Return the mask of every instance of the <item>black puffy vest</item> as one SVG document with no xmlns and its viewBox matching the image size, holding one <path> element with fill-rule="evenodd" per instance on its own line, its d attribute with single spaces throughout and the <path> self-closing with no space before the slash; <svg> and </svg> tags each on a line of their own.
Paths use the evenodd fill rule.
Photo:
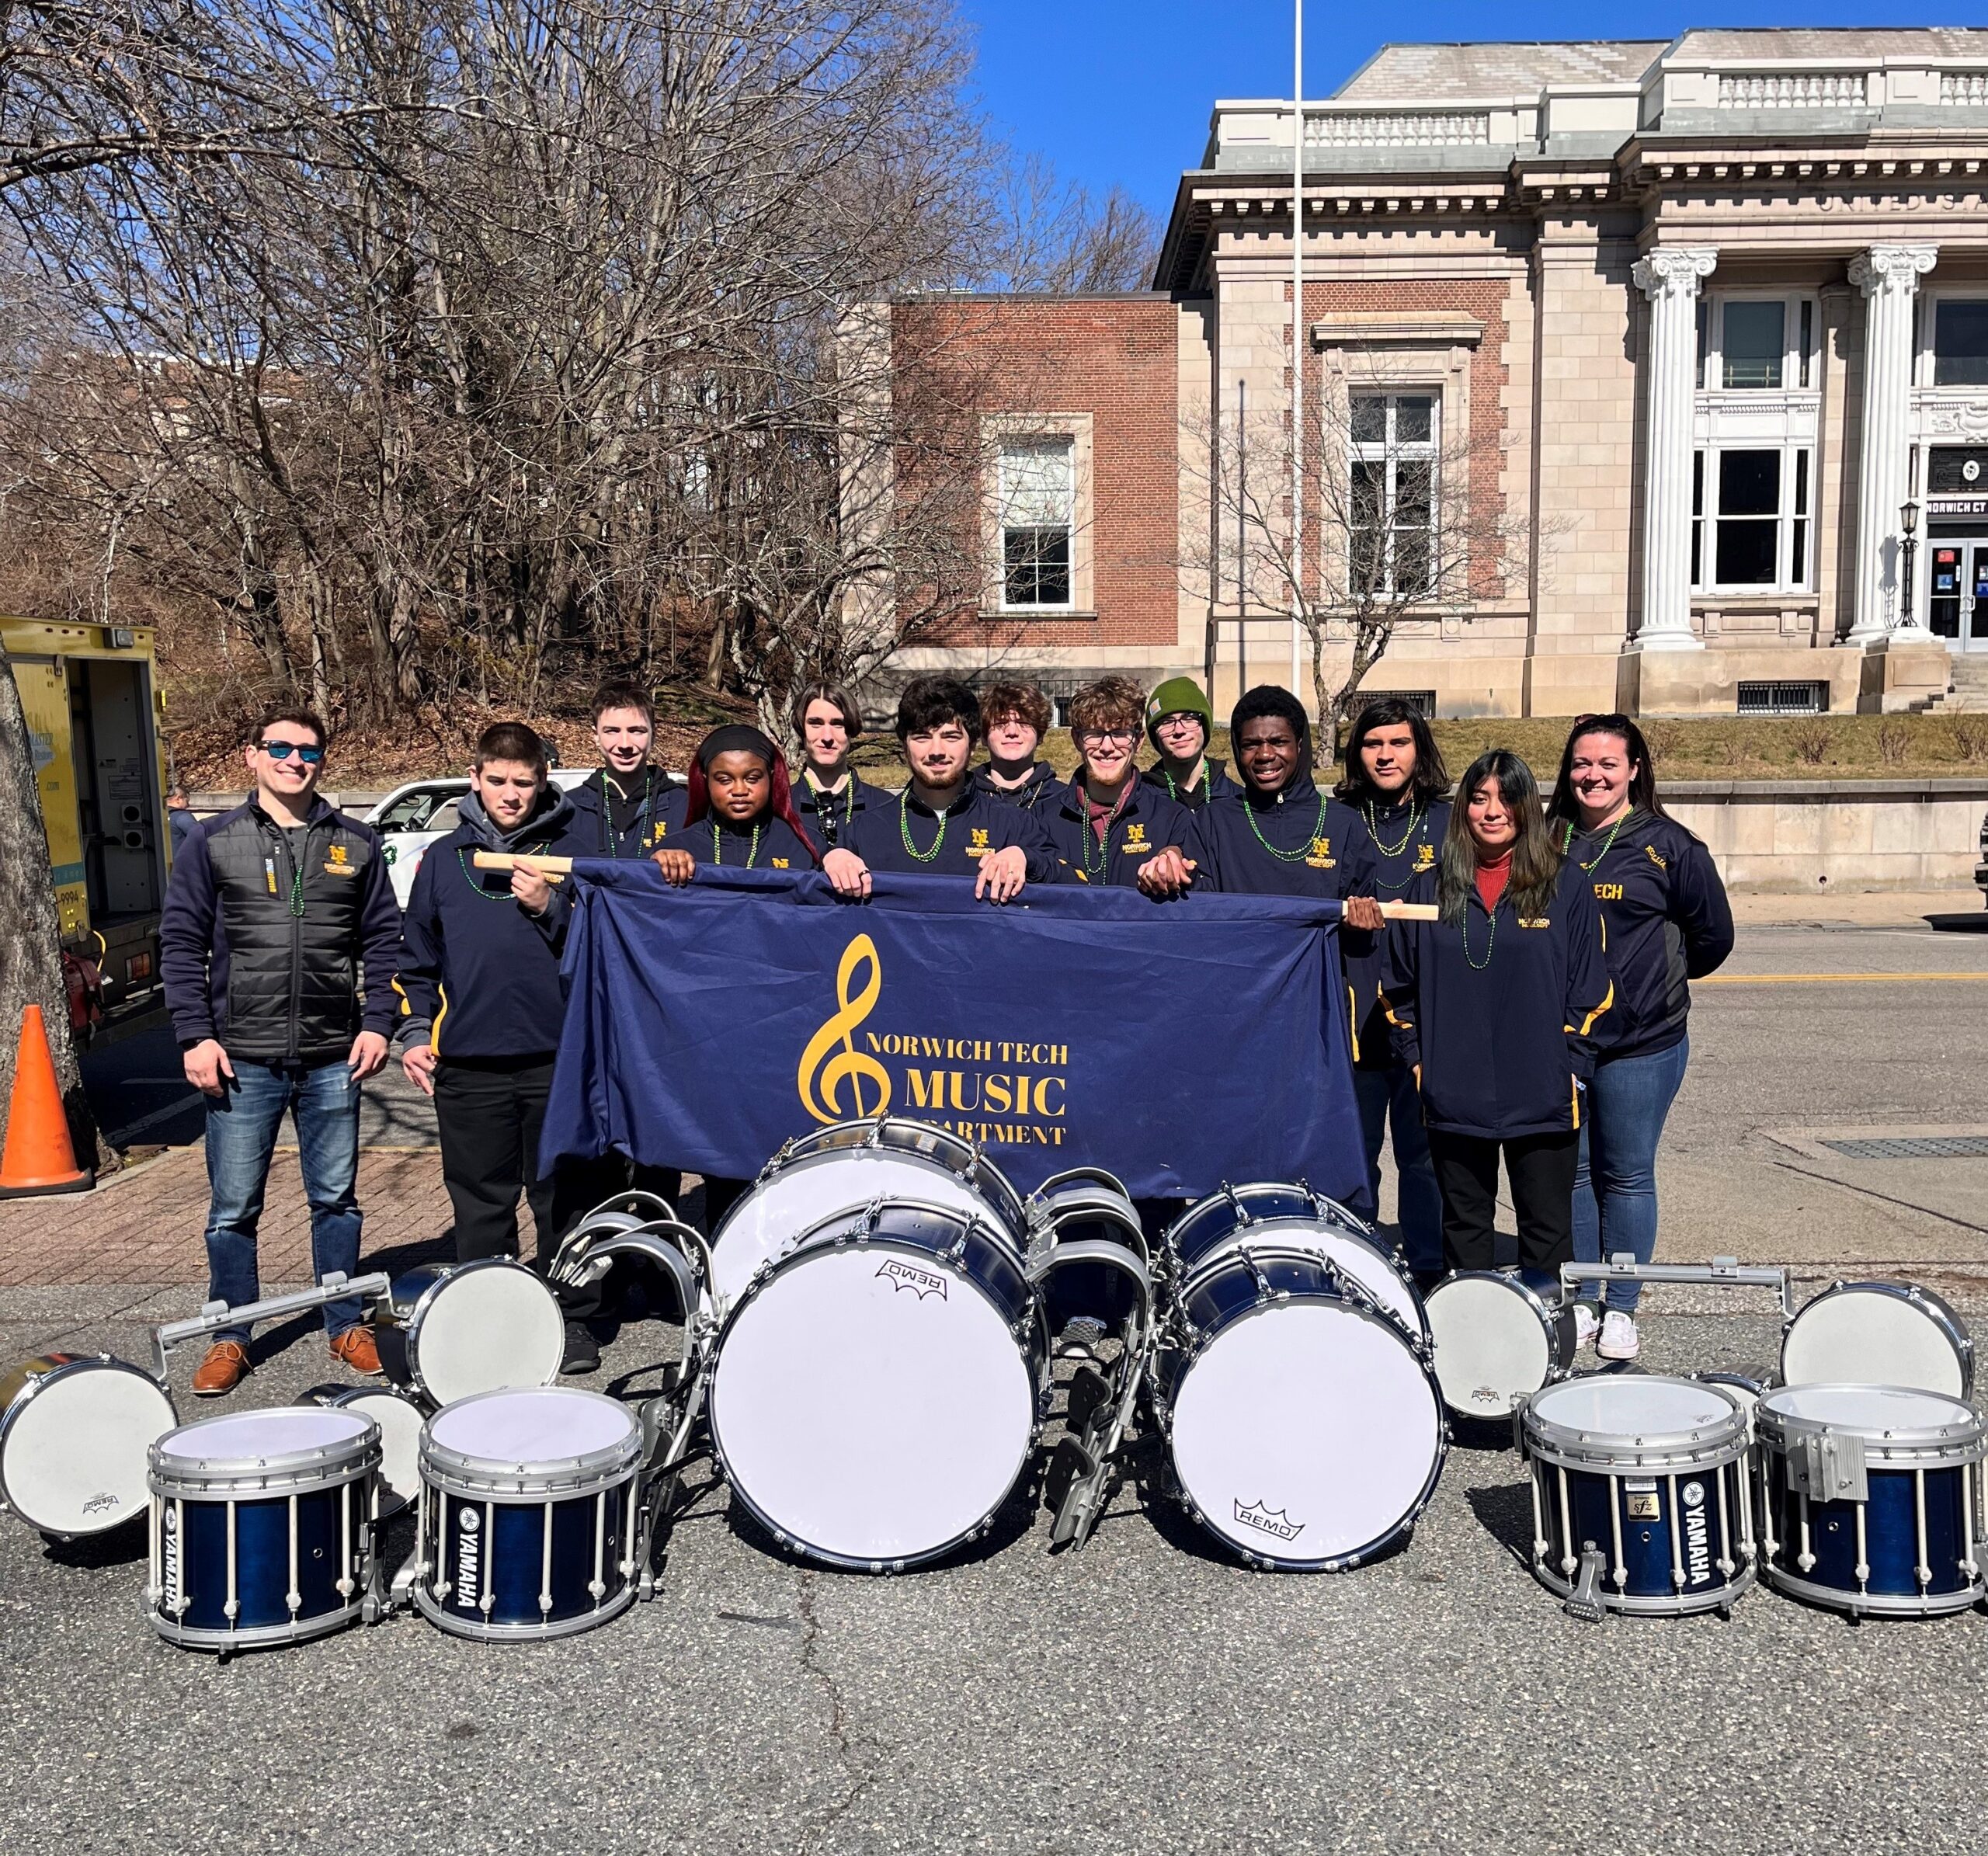
<svg viewBox="0 0 1988 1856">
<path fill-rule="evenodd" d="M 224 1042 L 230 1054 L 261 1062 L 321 1062 L 345 1056 L 363 1024 L 357 989 L 367 870 L 379 851 L 373 836 L 329 809 L 320 810 L 306 829 L 301 916 L 291 912 L 293 867 L 287 833 L 252 805 L 238 819 L 209 835 L 207 848 L 215 885 L 217 914 L 228 952 Z"/>
</svg>

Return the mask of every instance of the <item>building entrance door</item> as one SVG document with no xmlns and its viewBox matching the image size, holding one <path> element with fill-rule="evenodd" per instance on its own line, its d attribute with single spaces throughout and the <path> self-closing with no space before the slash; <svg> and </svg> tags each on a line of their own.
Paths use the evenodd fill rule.
<svg viewBox="0 0 1988 1856">
<path fill-rule="evenodd" d="M 1955 650 L 1988 652 L 1988 538 L 1941 539 L 1934 538 L 1928 546 L 1928 627 Z"/>
</svg>

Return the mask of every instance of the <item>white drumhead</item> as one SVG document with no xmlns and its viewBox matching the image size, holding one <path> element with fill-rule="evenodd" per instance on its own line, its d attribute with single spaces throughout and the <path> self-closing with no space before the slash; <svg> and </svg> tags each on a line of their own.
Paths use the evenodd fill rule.
<svg viewBox="0 0 1988 1856">
<path fill-rule="evenodd" d="M 1239 1227 L 1195 1267 L 1246 1244 L 1254 1247 L 1288 1248 L 1325 1257 L 1358 1282 L 1384 1309 L 1397 1317 L 1411 1335 L 1426 1333 L 1425 1317 L 1413 1292 L 1397 1271 L 1369 1245 L 1343 1232 L 1302 1221 L 1264 1222 Z"/>
<path fill-rule="evenodd" d="M 556 1463 L 595 1454 L 624 1443 L 638 1425 L 629 1409 L 600 1395 L 572 1388 L 538 1387 L 498 1392 L 444 1409 L 429 1421 L 428 1433 L 436 1444 L 459 1455 L 505 1464 L 533 1465 Z"/>
<path fill-rule="evenodd" d="M 1877 1288 L 1853 1288 L 1819 1297 L 1800 1310 L 1783 1340 L 1781 1376 L 1785 1385 L 1858 1385 L 1916 1388 L 1958 1398 L 1965 1394 L 1962 1364 L 1946 1331 L 1927 1309 L 1902 1296 Z"/>
<path fill-rule="evenodd" d="M 1413 1509 L 1438 1458 L 1442 1417 L 1434 1391 L 1405 1342 L 1377 1322 L 1336 1303 L 1299 1301 L 1266 1307 L 1225 1327 L 1187 1371 L 1173 1399 L 1171 1444 L 1176 1472 L 1200 1512 L 1222 1536 L 1255 1555 L 1296 1564 L 1336 1557 L 1378 1543 Z"/>
<path fill-rule="evenodd" d="M 727 1217 L 717 1236 L 713 1254 L 713 1288 L 721 1304 L 728 1305 L 742 1294 L 756 1270 L 806 1230 L 841 1212 L 860 1209 L 880 1199 L 909 1199 L 973 1217 L 999 1230 L 1002 1226 L 989 1202 L 952 1170 L 886 1149 L 858 1149 L 825 1161 L 796 1164 L 758 1183 Z"/>
<path fill-rule="evenodd" d="M 1698 1430 L 1733 1420 L 1735 1402 L 1714 1387 L 1677 1379 L 1632 1374 L 1587 1375 L 1550 1387 L 1534 1395 L 1530 1409 L 1540 1421 L 1570 1430 L 1622 1437 L 1671 1436 Z"/>
<path fill-rule="evenodd" d="M 1445 1282 L 1430 1292 L 1424 1305 L 1434 1349 L 1434 1365 L 1446 1404 L 1455 1411 L 1491 1419 L 1510 1416 L 1521 1399 L 1545 1383 L 1553 1362 L 1549 1337 L 1531 1303 L 1512 1285 L 1496 1277 L 1465 1276 Z"/>
<path fill-rule="evenodd" d="M 1923 1390 L 1885 1386 L 1854 1385 L 1804 1385 L 1779 1388 L 1764 1397 L 1763 1407 L 1776 1415 L 1859 1432 L 1909 1432 L 1969 1423 L 1975 1416 L 1971 1407 L 1959 1399 Z"/>
<path fill-rule="evenodd" d="M 419 1445 L 425 1422 L 420 1409 L 409 1399 L 384 1390 L 365 1390 L 342 1400 L 338 1408 L 371 1419 L 380 1428 L 383 1450 L 380 1475 L 382 1487 L 381 1513 L 394 1512 L 412 1500 L 419 1490 Z"/>
<path fill-rule="evenodd" d="M 506 1389 L 548 1386 L 557 1378 L 564 1356 L 565 1319 L 555 1296 L 540 1277 L 522 1265 L 466 1270 L 443 1280 L 422 1316 L 414 1341 L 419 1382 L 438 1405 L 447 1405 L 480 1392 Z"/>
<path fill-rule="evenodd" d="M 158 1441 L 160 1455 L 189 1463 L 253 1464 L 349 1444 L 364 1434 L 368 1419 L 346 1408 L 281 1406 L 216 1416 L 185 1425 Z"/>
<path fill-rule="evenodd" d="M 936 1552 L 987 1518 L 1012 1488 L 1030 1448 L 1035 1392 L 1028 1363 L 996 1309 L 964 1277 L 923 1258 L 874 1247 L 811 1252 L 777 1274 L 732 1322 L 722 1343 L 710 1392 L 710 1420 L 732 1480 L 775 1528 L 818 1552 L 860 1562 L 895 1561 Z M 921 1288 L 902 1274 L 909 1264 L 922 1279 L 943 1278 L 944 1288 Z"/>
<path fill-rule="evenodd" d="M 89 1362 L 46 1384 L 19 1406 L 7 1432 L 0 1477 L 7 1500 L 23 1521 L 47 1533 L 74 1536 L 103 1531 L 144 1509 L 148 1497 L 148 1451 L 175 1424 L 176 1416 L 167 1393 L 154 1382 L 135 1371 Z"/>
</svg>

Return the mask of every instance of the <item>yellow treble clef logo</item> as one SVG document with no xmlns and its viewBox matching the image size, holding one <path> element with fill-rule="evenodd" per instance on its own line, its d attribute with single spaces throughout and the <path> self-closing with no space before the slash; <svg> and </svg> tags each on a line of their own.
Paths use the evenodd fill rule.
<svg viewBox="0 0 1988 1856">
<path fill-rule="evenodd" d="M 798 1086 L 802 1104 L 812 1117 L 825 1124 L 884 1114 L 888 1109 L 892 1087 L 888 1073 L 878 1060 L 855 1049 L 853 1034 L 874 1010 L 881 993 L 881 968 L 875 945 L 867 933 L 854 936 L 843 951 L 836 977 L 838 1010 L 814 1034 L 803 1052 L 798 1065 Z M 840 1086 L 846 1078 L 850 1083 L 854 1106 L 845 1112 L 839 1102 Z M 851 998 L 851 982 L 860 968 L 867 964 L 869 973 L 860 992 Z M 866 1104 L 861 1090 L 866 1082 L 878 1090 L 874 1104 Z M 839 1054 L 829 1055 L 839 1043 Z"/>
</svg>

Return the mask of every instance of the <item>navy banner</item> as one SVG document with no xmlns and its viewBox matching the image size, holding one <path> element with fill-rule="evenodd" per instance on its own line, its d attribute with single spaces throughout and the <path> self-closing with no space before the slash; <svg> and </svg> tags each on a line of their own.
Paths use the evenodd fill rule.
<svg viewBox="0 0 1988 1856">
<path fill-rule="evenodd" d="M 569 999 L 541 1150 L 545 1161 L 617 1149 L 641 1162 L 728 1177 L 752 1177 L 785 1140 L 830 1123 L 888 1112 L 934 1121 L 979 1142 L 1021 1189 L 1080 1164 L 1107 1168 L 1137 1197 L 1199 1197 L 1226 1181 L 1305 1177 L 1318 1190 L 1357 1208 L 1368 1199 L 1333 903 L 1248 897 L 1192 897 L 1159 906 L 1125 890 L 1032 886 L 1021 904 L 989 905 L 958 878 L 877 874 L 867 904 L 840 902 L 818 874 L 700 869 L 690 887 L 672 890 L 651 864 L 582 859 L 575 867 L 586 888 L 566 952 Z"/>
</svg>

